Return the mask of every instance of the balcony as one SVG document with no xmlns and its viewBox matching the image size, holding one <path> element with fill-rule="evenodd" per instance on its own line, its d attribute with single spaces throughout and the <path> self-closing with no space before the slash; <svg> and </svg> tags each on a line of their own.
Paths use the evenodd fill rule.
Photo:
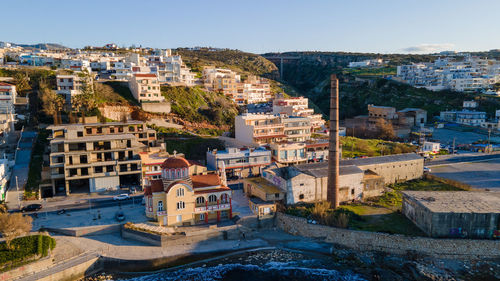
<svg viewBox="0 0 500 281">
<path fill-rule="evenodd" d="M 283 127 L 285 126 L 281 123 L 274 123 L 272 124 L 256 124 L 255 123 L 254 128 L 268 128 L 279 127 Z"/>
<path fill-rule="evenodd" d="M 225 204 L 213 205 L 203 206 L 195 207 L 195 213 L 199 213 L 213 211 L 225 210 L 230 208 L 230 204 L 228 203 L 223 203 Z"/>
</svg>

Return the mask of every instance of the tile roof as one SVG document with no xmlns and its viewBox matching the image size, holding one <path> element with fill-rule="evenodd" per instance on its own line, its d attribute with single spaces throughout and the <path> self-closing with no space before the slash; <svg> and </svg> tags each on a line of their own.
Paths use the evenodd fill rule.
<svg viewBox="0 0 500 281">
<path fill-rule="evenodd" d="M 221 181 L 218 174 L 208 174 L 206 175 L 193 175 L 191 176 L 192 184 L 194 188 L 199 188 L 203 187 L 216 186 L 221 185 Z"/>
<path fill-rule="evenodd" d="M 180 157 L 169 157 L 161 164 L 161 168 L 173 169 L 174 168 L 187 168 L 191 166 L 191 165 L 187 159 Z"/>
<path fill-rule="evenodd" d="M 138 73 L 133 75 L 136 77 L 143 78 L 156 78 L 156 75 L 154 74 L 146 74 Z"/>
</svg>

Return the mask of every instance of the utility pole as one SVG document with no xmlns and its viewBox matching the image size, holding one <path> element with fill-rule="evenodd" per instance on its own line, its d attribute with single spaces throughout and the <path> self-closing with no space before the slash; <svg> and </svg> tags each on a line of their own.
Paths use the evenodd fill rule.
<svg viewBox="0 0 500 281">
<path fill-rule="evenodd" d="M 488 129 L 488 153 L 491 153 L 490 141 L 491 129 Z"/>
</svg>

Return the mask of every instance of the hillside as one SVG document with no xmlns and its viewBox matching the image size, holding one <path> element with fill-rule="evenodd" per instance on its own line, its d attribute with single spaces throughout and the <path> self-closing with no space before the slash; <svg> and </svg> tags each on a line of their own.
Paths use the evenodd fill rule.
<svg viewBox="0 0 500 281">
<path fill-rule="evenodd" d="M 461 108 L 463 99 L 474 99 L 479 101 L 480 109 L 485 111 L 490 115 L 494 114 L 494 110 L 500 108 L 500 98 L 447 91 L 434 92 L 424 89 L 419 89 L 403 84 L 381 79 L 386 75 L 395 75 L 395 65 L 405 63 L 435 60 L 436 56 L 424 55 L 403 55 L 393 54 L 389 55 L 369 54 L 343 53 L 302 52 L 298 53 L 287 53 L 287 55 L 300 56 L 299 60 L 285 61 L 283 83 L 293 87 L 299 94 L 309 98 L 311 102 L 317 105 L 326 118 L 328 113 L 328 100 L 330 92 L 329 85 L 329 75 L 335 72 L 340 80 L 340 97 L 341 119 L 367 113 L 367 104 L 391 106 L 401 109 L 407 107 L 415 107 L 422 108 L 428 111 L 428 117 L 439 115 L 439 111 L 444 110 Z M 345 68 L 350 61 L 358 61 L 378 57 L 390 60 L 388 67 L 377 69 L 351 69 Z"/>
<path fill-rule="evenodd" d="M 238 109 L 235 104 L 222 94 L 204 91 L 201 87 L 178 87 L 162 86 L 161 89 L 162 94 L 167 101 L 171 102 L 171 110 L 181 118 L 190 122 L 205 122 L 219 126 L 231 126 L 234 122 L 234 118 L 238 113 Z"/>
<path fill-rule="evenodd" d="M 191 50 L 183 48 L 180 48 L 173 51 L 182 56 L 183 61 L 195 72 L 201 73 L 203 67 L 208 65 L 213 66 L 231 69 L 240 73 L 243 74 L 243 78 L 249 74 L 271 77 L 276 77 L 278 68 L 273 63 L 258 55 L 237 50 L 232 50 L 228 49 L 215 51 L 207 49 Z"/>
</svg>

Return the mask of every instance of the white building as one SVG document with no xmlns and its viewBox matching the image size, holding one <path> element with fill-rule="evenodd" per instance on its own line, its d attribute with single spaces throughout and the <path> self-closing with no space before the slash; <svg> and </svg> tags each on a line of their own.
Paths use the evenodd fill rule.
<svg viewBox="0 0 500 281">
<path fill-rule="evenodd" d="M 277 93 L 273 101 L 273 114 L 286 114 L 290 116 L 294 116 L 307 117 L 310 119 L 312 128 L 315 129 L 321 128 L 325 123 L 323 119 L 321 114 L 314 114 L 314 110 L 308 107 L 308 99 L 303 97 L 293 97 L 285 98 L 282 93 Z"/>
<path fill-rule="evenodd" d="M 75 95 L 79 95 L 85 86 L 86 83 L 89 83 L 90 86 L 92 86 L 92 82 L 91 77 L 82 75 L 75 74 L 77 75 L 57 75 L 56 78 L 57 89 L 57 93 L 63 96 L 66 102 L 66 106 L 71 106 L 71 100 Z"/>
<path fill-rule="evenodd" d="M 11 173 L 8 160 L 4 158 L 5 159 L 0 159 L 0 202 L 1 202 L 5 200 L 5 193 L 8 187 L 7 184 L 10 178 L 10 173 Z"/>
<path fill-rule="evenodd" d="M 397 67 L 397 78 L 415 87 L 424 87 L 430 90 L 439 90 L 448 89 L 457 91 L 476 92 L 486 90 L 491 87 L 491 85 L 500 81 L 500 63 L 496 60 L 483 59 L 475 57 L 468 56 L 462 61 L 455 61 L 449 58 L 439 59 L 432 63 L 422 63 L 407 65 L 402 65 Z"/>
<path fill-rule="evenodd" d="M 136 73 L 132 75 L 132 76 L 128 84 L 134 98 L 140 102 L 163 102 L 164 98 L 161 94 L 159 82 L 156 75 L 151 73 Z"/>
<path fill-rule="evenodd" d="M 434 142 L 427 142 L 427 141 L 423 143 L 422 148 L 423 152 L 439 153 L 440 149 L 440 143 Z"/>
</svg>

